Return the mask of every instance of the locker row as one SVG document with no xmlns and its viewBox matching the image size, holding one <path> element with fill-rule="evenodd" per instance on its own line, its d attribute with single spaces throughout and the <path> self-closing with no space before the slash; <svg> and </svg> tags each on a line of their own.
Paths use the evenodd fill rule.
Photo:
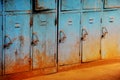
<svg viewBox="0 0 120 80">
<path fill-rule="evenodd" d="M 99 9 L 97 10 L 101 9 L 120 8 L 120 0 L 75 0 L 77 1 L 71 0 L 19 0 L 21 1 L 15 0 L 0 0 L 0 11 L 2 11 L 2 7 L 3 5 L 3 10 L 7 12 L 12 11 L 23 11 L 30 10 L 32 9 L 37 11 L 41 10 L 45 11 L 43 10 L 54 10 L 56 9 L 58 5 L 57 5 L 59 2 L 59 6 L 61 11 L 78 10 L 95 10 Z"/>
<path fill-rule="evenodd" d="M 56 14 L 55 13 L 39 14 L 33 14 L 32 19 L 30 14 L 20 14 L 6 15 L 5 18 L 5 25 L 2 31 L 2 16 L 0 16 L 1 27 L 0 30 L 0 59 L 1 73 L 4 69 L 6 75 L 7 74 L 14 73 L 24 71 L 29 71 L 29 69 L 39 69 L 52 67 L 56 67 L 56 63 L 60 66 L 84 62 L 87 62 L 101 59 L 105 59 L 116 58 L 120 57 L 120 38 L 119 33 L 120 28 L 119 24 L 120 18 L 119 13 L 120 15 L 120 11 L 107 11 L 102 13 L 100 12 L 88 12 L 82 13 L 82 15 L 79 13 L 61 13 L 60 16 L 58 26 L 55 23 L 56 18 Z M 31 18 L 32 20 L 34 22 L 31 22 Z M 57 30 L 59 31 L 57 34 Z"/>
</svg>

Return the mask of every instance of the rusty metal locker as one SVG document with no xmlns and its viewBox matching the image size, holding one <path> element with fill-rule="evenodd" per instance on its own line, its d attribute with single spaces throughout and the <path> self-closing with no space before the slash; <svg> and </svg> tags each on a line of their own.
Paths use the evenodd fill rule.
<svg viewBox="0 0 120 80">
<path fill-rule="evenodd" d="M 104 0 L 104 8 L 112 8 L 110 9 L 115 8 L 120 8 L 120 0 Z"/>
<path fill-rule="evenodd" d="M 100 59 L 100 47 L 101 33 L 101 25 L 100 27 L 101 21 L 100 23 L 101 19 L 100 16 L 101 18 L 101 12 L 84 12 L 82 15 L 82 38 L 81 36 L 82 44 L 82 62 L 92 61 Z"/>
<path fill-rule="evenodd" d="M 30 5 L 31 7 L 30 1 L 32 0 L 3 0 L 5 4 L 4 3 L 5 7 L 4 6 L 6 12 L 7 11 L 17 11 L 17 12 L 21 11 L 30 10 Z"/>
<path fill-rule="evenodd" d="M 29 59 L 30 51 L 30 23 L 29 25 L 30 19 L 30 15 L 28 14 L 12 14 L 10 15 L 6 15 L 5 18 L 5 25 L 6 25 L 4 29 L 4 34 L 5 32 L 4 37 L 4 58 L 5 66 L 4 64 L 5 68 L 5 74 L 17 73 L 18 72 L 29 71 L 30 57 Z"/>
<path fill-rule="evenodd" d="M 56 23 L 55 25 L 56 19 L 56 13 L 43 13 L 39 14 L 34 14 L 33 17 L 33 31 L 32 35 L 33 37 L 32 41 L 33 57 L 33 69 L 42 69 L 55 67 L 56 69 L 56 53 L 57 55 L 56 51 L 57 47 L 56 44 L 57 46 L 57 42 L 56 39 L 57 41 L 56 29 L 57 31 L 56 27 Z"/>
<path fill-rule="evenodd" d="M 102 4 L 102 0 L 83 0 L 82 3 L 83 3 L 82 6 L 83 4 L 83 8 L 84 10 L 97 9 L 101 9 Z"/>
<path fill-rule="evenodd" d="M 59 28 L 59 32 L 58 34 L 59 38 L 58 53 L 58 64 L 61 65 L 67 65 L 77 63 L 81 62 L 80 61 L 80 13 L 61 13 L 60 15 Z"/>
<path fill-rule="evenodd" d="M 35 5 L 34 3 L 35 10 L 55 10 L 56 8 L 56 6 L 57 0 L 34 0 Z"/>
<path fill-rule="evenodd" d="M 106 59 L 120 57 L 120 22 L 119 24 L 120 18 L 120 11 L 116 11 L 118 10 L 114 11 L 105 11 L 103 12 L 102 23 L 102 42 L 101 46 L 102 50 L 102 59 Z"/>
<path fill-rule="evenodd" d="M 60 6 L 61 10 L 65 11 L 66 10 L 80 10 L 81 8 L 81 0 L 60 0 L 61 2 Z"/>
</svg>

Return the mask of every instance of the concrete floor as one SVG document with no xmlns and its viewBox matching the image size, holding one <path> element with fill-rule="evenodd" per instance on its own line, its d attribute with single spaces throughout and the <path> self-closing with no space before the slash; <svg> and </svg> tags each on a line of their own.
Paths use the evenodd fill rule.
<svg viewBox="0 0 120 80">
<path fill-rule="evenodd" d="M 23 80 L 120 80 L 120 62 L 115 63 L 107 64 L 94 66 L 83 68 L 81 68 L 73 70 L 65 71 L 49 75 L 39 76 L 34 77 L 26 79 Z"/>
</svg>

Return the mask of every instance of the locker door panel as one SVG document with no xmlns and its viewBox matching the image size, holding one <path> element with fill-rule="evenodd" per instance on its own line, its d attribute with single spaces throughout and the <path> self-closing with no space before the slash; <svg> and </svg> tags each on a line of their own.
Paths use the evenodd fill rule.
<svg viewBox="0 0 120 80">
<path fill-rule="evenodd" d="M 105 0 L 104 3 L 104 8 L 120 8 L 120 0 Z"/>
<path fill-rule="evenodd" d="M 120 55 L 120 34 L 119 36 L 120 32 L 119 30 L 120 30 L 119 22 L 120 20 L 120 15 L 119 17 L 120 12 L 118 11 L 108 11 L 107 13 L 107 11 L 103 13 L 103 20 L 102 27 L 105 27 L 106 28 L 108 33 L 102 38 L 102 58 L 105 59 L 119 57 Z M 105 32 L 104 30 L 103 35 Z"/>
<path fill-rule="evenodd" d="M 3 49 L 2 44 L 2 16 L 0 14 L 0 76 L 2 73 L 2 47 Z"/>
<path fill-rule="evenodd" d="M 81 0 L 61 0 L 61 10 L 75 10 L 80 9 L 81 5 Z"/>
<path fill-rule="evenodd" d="M 60 24 L 59 29 L 59 42 L 58 53 L 58 57 L 59 65 L 65 65 L 70 64 L 79 63 L 80 56 L 79 55 L 80 47 L 79 49 L 80 41 L 80 34 L 79 36 L 80 32 L 80 13 L 62 13 L 64 14 L 60 14 L 60 19 L 59 26 Z"/>
<path fill-rule="evenodd" d="M 55 67 L 56 63 L 56 27 L 54 21 L 55 23 L 55 13 L 49 13 L 47 14 L 35 14 L 34 16 L 33 29 L 33 69 L 39 69 L 44 68 Z M 35 44 L 34 42 L 35 40 L 36 42 Z"/>
<path fill-rule="evenodd" d="M 5 6 L 5 11 L 12 11 L 25 10 L 30 10 L 30 0 L 4 0 Z"/>
<path fill-rule="evenodd" d="M 35 10 L 52 10 L 56 9 L 56 0 L 35 0 Z"/>
<path fill-rule="evenodd" d="M 101 30 L 100 25 L 100 12 L 91 12 L 87 13 L 83 13 L 82 18 L 82 39 L 81 37 L 82 41 L 82 62 L 84 62 L 96 60 L 100 59 L 100 41 L 101 37 L 100 30 Z"/>
<path fill-rule="evenodd" d="M 4 30 L 5 30 L 4 41 L 4 53 L 5 59 L 4 57 L 5 61 L 5 74 L 15 73 L 24 71 L 28 71 L 29 69 L 29 63 L 30 65 L 29 61 L 30 47 L 30 27 L 29 25 L 30 15 L 6 15 L 5 20 L 6 18 L 6 23 L 5 21 L 6 26 Z"/>
<path fill-rule="evenodd" d="M 83 9 L 100 9 L 101 7 L 101 2 L 103 1 L 99 0 L 83 0 Z"/>
</svg>

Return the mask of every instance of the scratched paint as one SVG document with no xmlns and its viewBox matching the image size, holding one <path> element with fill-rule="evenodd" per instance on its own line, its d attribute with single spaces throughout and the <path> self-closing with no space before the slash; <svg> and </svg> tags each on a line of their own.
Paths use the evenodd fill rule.
<svg viewBox="0 0 120 80">
<path fill-rule="evenodd" d="M 32 36 L 33 34 L 33 41 L 32 39 L 33 43 L 32 47 L 33 49 L 33 69 L 40 69 L 44 68 L 55 67 L 56 65 L 56 47 L 57 49 L 56 44 L 56 31 L 55 20 L 56 16 L 55 18 L 55 13 L 47 13 L 43 14 L 34 14 L 33 17 L 33 31 Z M 36 41 L 36 43 L 33 42 Z"/>
<path fill-rule="evenodd" d="M 83 0 L 83 9 L 88 9 L 86 10 L 91 9 L 101 9 L 102 0 Z"/>
<path fill-rule="evenodd" d="M 6 19 L 5 25 L 6 23 L 5 32 L 5 36 L 6 36 L 4 40 L 5 40 L 4 45 L 6 45 L 6 47 L 4 47 L 5 64 L 5 74 L 15 73 L 17 72 L 28 71 L 29 69 L 29 62 L 30 46 L 30 28 L 29 23 L 30 19 L 30 15 L 25 14 L 23 15 L 14 14 L 12 15 L 6 15 L 5 19 Z M 9 44 L 10 43 L 12 44 Z"/>
<path fill-rule="evenodd" d="M 120 0 L 105 0 L 104 3 L 104 8 L 120 8 L 120 3 L 119 5 L 120 1 Z"/>
<path fill-rule="evenodd" d="M 101 46 L 102 49 L 102 59 L 106 59 L 119 57 L 120 55 L 120 35 L 119 37 L 120 30 L 119 32 L 120 26 L 119 27 L 120 15 L 119 17 L 120 12 L 118 11 L 106 11 L 104 12 L 103 13 L 103 17 L 102 18 L 103 20 L 102 27 L 106 27 L 106 28 L 108 32 L 105 36 L 106 37 L 102 38 L 102 45 L 101 43 L 102 47 Z"/>
<path fill-rule="evenodd" d="M 15 11 L 26 10 L 30 10 L 30 0 L 4 0 L 5 5 L 4 9 L 5 7 L 5 11 Z"/>
<path fill-rule="evenodd" d="M 56 9 L 56 0 L 35 0 L 35 10 L 52 10 Z"/>
<path fill-rule="evenodd" d="M 2 73 L 2 27 L 1 29 L 2 25 L 2 16 L 0 14 L 0 76 Z"/>
<path fill-rule="evenodd" d="M 79 48 L 80 44 L 80 34 L 79 36 L 80 32 L 80 13 L 61 13 L 60 15 L 60 19 L 59 26 L 60 24 L 59 29 L 59 40 L 58 55 L 58 59 L 59 63 L 57 64 L 62 65 L 70 64 L 79 63 L 80 55 L 79 57 L 80 53 L 79 55 L 80 47 Z"/>
<path fill-rule="evenodd" d="M 81 7 L 81 0 L 75 0 L 77 1 L 71 0 L 61 0 L 61 10 L 79 10 Z"/>
<path fill-rule="evenodd" d="M 100 59 L 100 45 L 101 33 L 100 29 L 101 31 L 100 21 L 100 17 L 101 15 L 100 14 L 102 13 L 98 12 L 87 12 L 89 13 L 85 12 L 87 13 L 83 13 L 82 18 L 82 29 L 84 29 L 88 32 L 87 33 L 85 40 L 82 41 L 82 62 L 92 61 Z M 84 36 L 85 33 L 81 34 Z"/>
</svg>

